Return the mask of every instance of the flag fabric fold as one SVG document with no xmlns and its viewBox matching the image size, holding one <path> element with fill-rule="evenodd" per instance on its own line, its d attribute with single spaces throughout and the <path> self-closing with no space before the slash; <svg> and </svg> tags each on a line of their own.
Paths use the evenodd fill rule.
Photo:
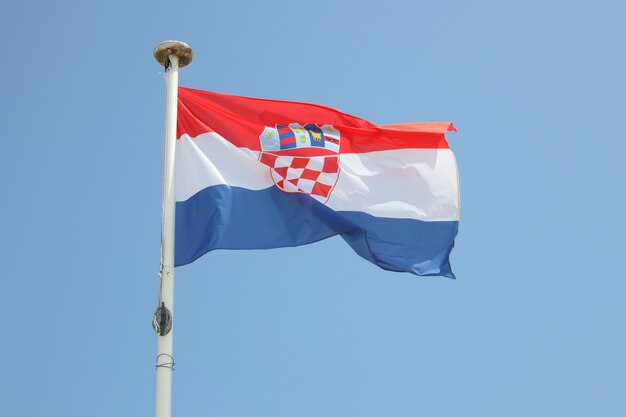
<svg viewBox="0 0 626 417">
<path fill-rule="evenodd" d="M 456 162 L 443 135 L 454 128 L 451 123 L 415 123 L 381 126 L 328 107 L 311 104 L 233 96 L 179 87 L 175 177 L 176 219 L 175 266 L 186 265 L 213 249 L 265 249 L 309 244 L 338 234 L 362 257 L 386 270 L 453 277 L 448 259 L 458 230 L 459 210 L 459 189 Z"/>
</svg>

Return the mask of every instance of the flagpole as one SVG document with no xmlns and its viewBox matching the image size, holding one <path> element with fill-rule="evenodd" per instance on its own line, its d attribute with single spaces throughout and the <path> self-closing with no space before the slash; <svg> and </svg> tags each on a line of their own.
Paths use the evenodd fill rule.
<svg viewBox="0 0 626 417">
<path fill-rule="evenodd" d="M 175 145 L 176 139 L 178 87 L 178 70 L 192 62 L 192 49 L 186 44 L 179 41 L 167 41 L 159 44 L 154 51 L 154 58 L 165 68 L 166 92 L 163 180 L 162 209 L 162 230 L 159 302 L 154 314 L 153 326 L 158 336 L 158 348 L 156 360 L 156 417 L 171 417 L 172 387 L 172 375 L 174 368 L 173 349 L 174 271 L 175 213 L 174 178 Z"/>
</svg>

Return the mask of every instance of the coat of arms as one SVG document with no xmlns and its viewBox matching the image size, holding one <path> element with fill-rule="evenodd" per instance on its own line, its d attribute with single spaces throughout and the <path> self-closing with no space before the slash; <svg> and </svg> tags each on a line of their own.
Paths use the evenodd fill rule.
<svg viewBox="0 0 626 417">
<path fill-rule="evenodd" d="M 331 125 L 306 124 L 303 126 L 293 122 L 287 126 L 279 125 L 272 127 L 266 127 L 259 137 L 262 151 L 259 158 L 260 162 L 269 166 L 272 178 L 276 186 L 283 191 L 291 193 L 304 193 L 310 195 L 322 203 L 326 203 L 337 181 L 339 172 L 339 164 L 340 132 Z"/>
</svg>

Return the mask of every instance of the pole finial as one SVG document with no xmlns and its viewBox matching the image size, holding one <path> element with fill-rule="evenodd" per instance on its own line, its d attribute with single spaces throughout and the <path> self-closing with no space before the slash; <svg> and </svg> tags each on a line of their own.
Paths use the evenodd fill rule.
<svg viewBox="0 0 626 417">
<path fill-rule="evenodd" d="M 179 67 L 183 67 L 187 65 L 192 61 L 193 55 L 192 49 L 184 42 L 173 40 L 169 40 L 161 43 L 154 49 L 154 56 L 159 64 L 164 65 L 170 55 L 175 55 L 179 57 Z"/>
</svg>

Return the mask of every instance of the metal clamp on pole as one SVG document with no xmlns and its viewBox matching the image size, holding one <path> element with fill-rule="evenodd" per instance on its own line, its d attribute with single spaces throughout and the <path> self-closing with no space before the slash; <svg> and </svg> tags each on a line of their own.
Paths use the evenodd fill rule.
<svg viewBox="0 0 626 417">
<path fill-rule="evenodd" d="M 158 336 L 164 336 L 169 333 L 172 327 L 172 316 L 170 310 L 166 307 L 163 301 L 160 306 L 156 308 L 153 317 L 152 326 Z"/>
</svg>

